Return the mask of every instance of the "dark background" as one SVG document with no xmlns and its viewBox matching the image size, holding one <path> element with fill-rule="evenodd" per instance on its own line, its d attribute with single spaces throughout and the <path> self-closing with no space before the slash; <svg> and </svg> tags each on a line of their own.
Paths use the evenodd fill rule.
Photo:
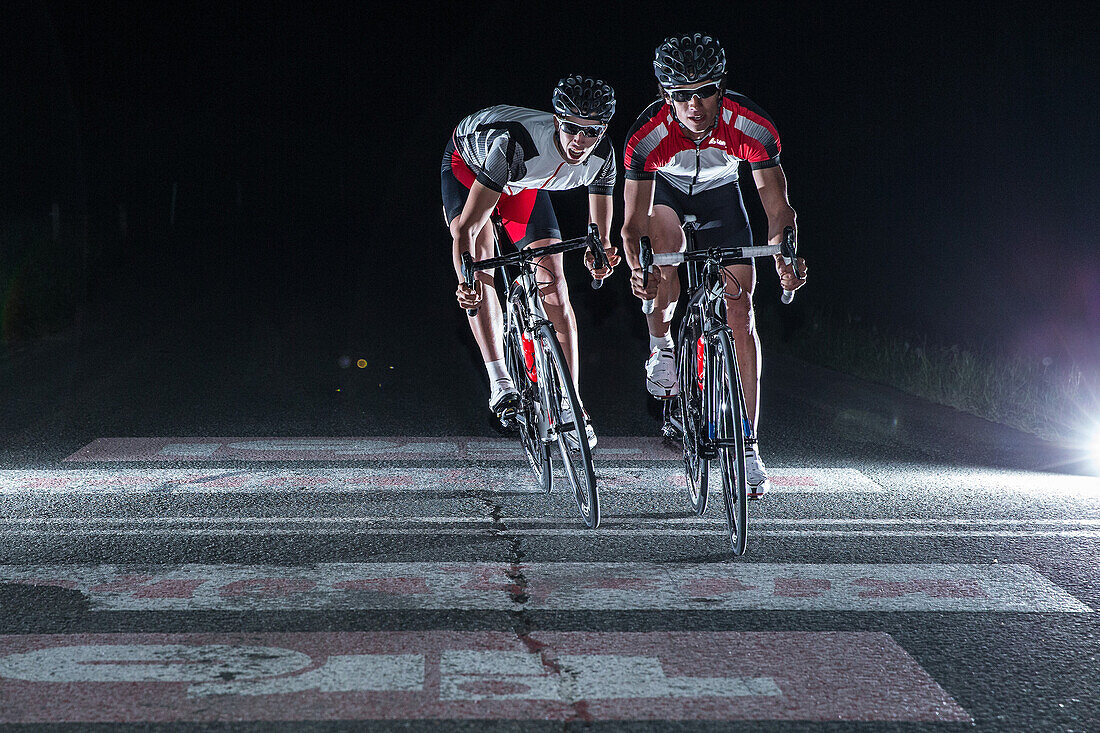
<svg viewBox="0 0 1100 733">
<path fill-rule="evenodd" d="M 814 272 L 792 313 L 827 307 L 945 341 L 981 342 L 1062 362 L 1100 363 L 1100 266 L 1096 255 L 1098 168 L 1096 29 L 1086 3 L 1017 10 L 1017 4 L 755 3 L 415 4 L 23 2 L 11 5 L 1 38 L 4 140 L 0 147 L 0 212 L 6 231 L 1 271 L 8 282 L 41 238 L 12 233 L 46 225 L 58 201 L 62 231 L 72 231 L 71 264 L 87 276 L 78 299 L 93 305 L 90 318 L 155 299 L 183 311 L 208 305 L 208 317 L 227 327 L 253 309 L 266 309 L 270 328 L 319 328 L 340 354 L 398 325 L 427 340 L 433 327 L 463 327 L 453 303 L 448 237 L 441 224 L 438 177 L 442 147 L 460 117 L 500 102 L 548 110 L 551 86 L 563 75 L 580 72 L 602 77 L 616 88 L 620 106 L 610 132 L 620 156 L 626 130 L 653 97 L 652 52 L 667 34 L 700 30 L 720 38 L 727 50 L 731 85 L 770 112 L 780 132 L 791 201 L 799 215 L 801 247 Z M 638 317 L 621 278 L 597 297 L 582 292 L 578 304 L 605 319 Z M 585 194 L 571 191 L 554 199 L 566 235 L 582 232 Z M 764 222 L 754 192 L 745 197 L 758 227 Z M 427 304 L 410 315 L 403 306 L 415 296 Z M 763 292 L 773 293 L 775 275 L 763 273 Z M 175 225 L 169 223 L 173 185 L 176 191 Z"/>
</svg>

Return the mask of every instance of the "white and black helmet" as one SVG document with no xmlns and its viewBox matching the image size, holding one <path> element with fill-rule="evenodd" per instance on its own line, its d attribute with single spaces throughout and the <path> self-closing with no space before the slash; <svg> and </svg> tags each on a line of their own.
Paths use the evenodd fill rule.
<svg viewBox="0 0 1100 733">
<path fill-rule="evenodd" d="M 554 89 L 552 97 L 553 110 L 559 115 L 598 120 L 606 125 L 615 112 L 616 102 L 613 89 L 602 80 L 576 75 L 572 75 L 560 80 Z"/>
<path fill-rule="evenodd" d="M 655 50 L 654 68 L 659 84 L 665 88 L 705 81 L 721 79 L 725 75 L 726 65 L 725 53 L 720 43 L 710 36 L 697 33 L 692 35 L 685 35 L 669 37 Z"/>
</svg>

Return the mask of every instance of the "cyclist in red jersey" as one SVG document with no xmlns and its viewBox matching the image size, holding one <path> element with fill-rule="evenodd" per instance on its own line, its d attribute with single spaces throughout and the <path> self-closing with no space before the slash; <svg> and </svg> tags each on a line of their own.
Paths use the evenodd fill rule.
<svg viewBox="0 0 1100 733">
<path fill-rule="evenodd" d="M 653 396 L 665 400 L 679 394 L 670 324 L 681 291 L 676 267 L 654 268 L 644 289 L 639 264 L 639 239 L 648 235 L 656 252 L 679 252 L 685 245 L 681 224 L 685 213 L 697 216 L 697 242 L 699 247 L 752 245 L 752 234 L 737 183 L 740 163 L 748 162 L 768 220 L 768 243 L 779 244 L 786 226 L 796 226 L 796 215 L 787 198 L 786 179 L 779 162 L 780 140 L 771 118 L 748 98 L 726 89 L 725 53 L 720 44 L 709 36 L 698 34 L 670 37 L 656 50 L 654 68 L 662 97 L 643 112 L 631 130 L 625 149 L 625 219 L 622 231 L 624 249 L 632 270 L 631 287 L 637 298 L 656 298 L 654 312 L 647 317 L 650 336 L 650 356 L 646 363 L 647 387 Z M 771 487 L 756 441 L 760 353 L 752 306 L 756 277 L 751 258 L 726 267 L 727 321 L 733 331 L 749 419 L 746 474 L 751 498 L 759 498 Z M 801 278 L 777 255 L 776 265 L 783 289 L 794 290 L 805 283 L 805 263 L 799 258 Z"/>
<path fill-rule="evenodd" d="M 478 271 L 473 289 L 465 286 L 461 273 L 461 254 L 469 251 L 476 261 L 495 256 L 492 226 L 487 226 L 494 208 L 500 211 L 506 231 L 518 247 L 542 247 L 561 240 L 560 231 L 547 191 L 587 187 L 589 195 L 589 220 L 597 225 L 610 268 L 595 269 L 589 252 L 584 259 L 594 278 L 605 279 L 621 259 L 609 239 L 613 210 L 612 197 L 617 171 L 614 153 L 604 133 L 616 107 L 613 89 L 598 79 L 572 75 L 561 80 L 552 92 L 553 114 L 518 107 L 498 106 L 481 110 L 460 122 L 445 150 L 442 169 L 443 210 L 453 239 L 453 262 L 460 281 L 455 295 L 461 308 L 480 308 L 469 324 L 482 355 L 490 383 L 490 409 L 504 423 L 514 415 L 519 396 L 504 366 L 502 343 L 502 312 L 491 272 Z M 546 275 L 540 288 L 546 313 L 553 323 L 579 394 L 576 322 L 562 270 L 561 253 L 539 260 Z M 593 447 L 597 439 L 585 414 L 587 440 Z"/>
</svg>

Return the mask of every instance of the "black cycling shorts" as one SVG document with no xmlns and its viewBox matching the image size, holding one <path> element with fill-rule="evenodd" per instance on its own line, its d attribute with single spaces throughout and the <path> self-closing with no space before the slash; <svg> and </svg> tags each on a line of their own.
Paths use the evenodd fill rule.
<svg viewBox="0 0 1100 733">
<path fill-rule="evenodd" d="M 695 235 L 697 249 L 724 246 L 750 247 L 754 240 L 737 181 L 689 196 L 678 190 L 658 174 L 655 180 L 653 205 L 664 205 L 673 209 L 681 221 L 686 213 L 696 215 L 697 228 Z M 732 264 L 752 264 L 752 258 L 744 258 L 730 262 Z"/>
</svg>

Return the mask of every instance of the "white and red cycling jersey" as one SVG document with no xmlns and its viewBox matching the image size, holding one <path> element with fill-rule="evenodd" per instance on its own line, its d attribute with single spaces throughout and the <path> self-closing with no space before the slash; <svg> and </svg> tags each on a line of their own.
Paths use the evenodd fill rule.
<svg viewBox="0 0 1100 733">
<path fill-rule="evenodd" d="M 607 139 L 602 140 L 581 164 L 571 164 L 562 157 L 557 144 L 557 132 L 553 114 L 520 107 L 497 105 L 472 114 L 460 122 L 453 135 L 454 155 L 475 174 L 476 180 L 491 189 L 513 196 L 526 189 L 559 191 L 586 186 L 590 194 L 612 195 L 617 173 L 614 151 Z"/>
<path fill-rule="evenodd" d="M 755 169 L 779 166 L 780 141 L 775 125 L 766 113 L 745 96 L 727 90 L 722 99 L 716 124 L 707 137 L 695 142 L 685 135 L 671 106 L 659 100 L 641 114 L 629 133 L 624 155 L 625 177 L 632 180 L 653 180 L 658 173 L 679 191 L 688 196 L 738 180 L 738 163 L 746 161 Z"/>
</svg>

